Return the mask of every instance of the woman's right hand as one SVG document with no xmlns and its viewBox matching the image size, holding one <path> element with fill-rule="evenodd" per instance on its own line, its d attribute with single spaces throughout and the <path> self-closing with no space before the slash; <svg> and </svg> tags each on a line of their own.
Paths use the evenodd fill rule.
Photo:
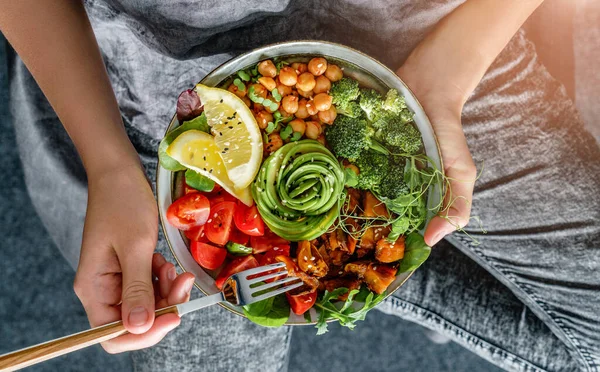
<svg viewBox="0 0 600 372">
<path fill-rule="evenodd" d="M 181 322 L 177 314 L 167 314 L 155 319 L 154 314 L 155 309 L 188 301 L 195 277 L 189 273 L 177 275 L 174 265 L 168 262 L 159 254 L 153 254 L 157 240 L 158 220 L 156 203 L 151 189 L 140 166 L 137 164 L 107 171 L 99 175 L 88 175 L 88 186 L 89 192 L 81 255 L 74 285 L 75 292 L 83 304 L 92 328 L 121 319 L 130 334 L 105 342 L 101 344 L 108 353 L 116 353 L 148 347 L 157 343 Z"/>
</svg>

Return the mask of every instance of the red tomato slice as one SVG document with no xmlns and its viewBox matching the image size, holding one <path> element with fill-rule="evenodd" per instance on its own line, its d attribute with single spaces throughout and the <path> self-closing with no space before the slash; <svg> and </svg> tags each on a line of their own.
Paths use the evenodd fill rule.
<svg viewBox="0 0 600 372">
<path fill-rule="evenodd" d="M 217 191 L 213 191 L 206 195 L 209 197 L 209 198 L 211 206 L 213 206 L 224 201 L 237 202 L 237 199 L 233 196 L 221 188 Z"/>
<path fill-rule="evenodd" d="M 193 188 L 186 183 L 185 185 L 184 183 L 184 194 L 186 195 L 190 193 L 194 193 L 199 192 L 199 191 Z"/>
<path fill-rule="evenodd" d="M 262 266 L 279 262 L 274 257 L 281 256 L 290 256 L 290 245 L 282 245 L 268 251 L 259 258 L 260 267 Z"/>
<path fill-rule="evenodd" d="M 210 215 L 206 223 L 205 231 L 208 239 L 212 242 L 219 245 L 225 245 L 229 240 L 232 224 L 233 215 L 235 210 L 235 202 L 225 201 L 212 206 L 210 210 Z"/>
<path fill-rule="evenodd" d="M 229 238 L 229 242 L 230 241 L 243 245 L 246 245 L 249 241 L 250 238 L 251 237 L 240 231 L 234 226 L 232 226 L 231 231 Z"/>
<path fill-rule="evenodd" d="M 278 236 L 269 230 L 268 229 L 262 237 L 258 237 L 252 236 L 250 239 L 250 244 L 253 249 L 253 253 L 263 253 L 268 251 L 275 247 L 279 247 L 290 244 L 290 242 Z"/>
<path fill-rule="evenodd" d="M 204 225 L 209 216 L 210 203 L 206 197 L 199 193 L 190 193 L 178 199 L 170 205 L 167 211 L 167 219 L 171 225 L 181 230 L 188 230 L 197 226 Z"/>
<path fill-rule="evenodd" d="M 189 230 L 184 231 L 184 235 L 191 241 L 193 241 L 208 242 L 208 241 L 204 232 L 204 225 L 202 225 L 193 228 Z"/>
<path fill-rule="evenodd" d="M 215 284 L 219 290 L 221 290 L 227 279 L 232 275 L 239 272 L 253 268 L 259 267 L 257 260 L 251 255 L 240 257 L 233 260 L 220 272 L 215 280 Z"/>
<path fill-rule="evenodd" d="M 293 295 L 286 291 L 286 296 L 293 312 L 298 315 L 302 315 L 312 307 L 316 301 L 317 297 L 317 290 L 309 293 L 297 295 Z"/>
<path fill-rule="evenodd" d="M 249 207 L 242 203 L 238 202 L 236 207 L 236 211 L 234 215 L 234 221 L 237 228 L 241 231 L 248 235 L 253 236 L 263 236 L 265 232 L 264 224 L 259 213 L 256 205 Z"/>
<path fill-rule="evenodd" d="M 225 249 L 201 242 L 193 241 L 190 247 L 191 254 L 198 264 L 204 268 L 211 270 L 215 269 L 222 265 L 227 255 L 227 250 Z"/>
</svg>

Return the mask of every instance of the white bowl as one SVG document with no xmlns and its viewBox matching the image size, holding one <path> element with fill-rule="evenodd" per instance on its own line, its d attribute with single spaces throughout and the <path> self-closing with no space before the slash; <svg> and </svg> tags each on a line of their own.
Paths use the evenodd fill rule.
<svg viewBox="0 0 600 372">
<path fill-rule="evenodd" d="M 265 59 L 278 57 L 290 61 L 306 61 L 315 56 L 322 56 L 344 68 L 344 74 L 356 79 L 363 85 L 382 91 L 394 88 L 404 95 L 408 108 L 415 113 L 414 120 L 422 135 L 425 152 L 437 168 L 443 171 L 439 147 L 430 122 L 423 109 L 411 91 L 395 73 L 376 60 L 358 51 L 342 45 L 320 41 L 295 41 L 266 46 L 238 56 L 218 67 L 206 76 L 200 83 L 210 86 L 221 86 L 226 82 L 238 71 L 248 68 Z M 214 279 L 192 257 L 185 239 L 181 232 L 166 222 L 166 212 L 168 207 L 181 193 L 183 180 L 181 176 L 162 168 L 159 163 L 157 170 L 157 197 L 161 224 L 168 244 L 176 260 L 184 271 L 192 272 L 196 278 L 195 285 L 206 295 L 217 293 L 218 289 L 214 284 Z M 303 316 L 299 316 L 291 312 L 287 325 L 299 325 L 314 324 L 317 317 L 317 311 L 313 308 L 311 312 L 312 323 L 307 322 Z M 386 292 L 387 297 L 400 288 L 413 272 L 406 272 L 398 275 Z M 438 187 L 429 189 L 428 206 L 430 210 L 441 202 L 442 194 Z M 223 302 L 223 307 L 243 317 L 242 308 Z M 178 122 L 175 115 L 168 127 L 167 132 L 178 126 Z M 434 217 L 431 211 L 427 221 Z"/>
</svg>

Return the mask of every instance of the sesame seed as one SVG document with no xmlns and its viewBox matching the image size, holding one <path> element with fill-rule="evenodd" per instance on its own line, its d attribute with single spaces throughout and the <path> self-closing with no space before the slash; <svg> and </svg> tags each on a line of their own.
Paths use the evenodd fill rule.
<svg viewBox="0 0 600 372">
<path fill-rule="evenodd" d="M 374 265 L 373 270 L 377 270 L 377 266 L 375 266 Z"/>
<path fill-rule="evenodd" d="M 303 256 L 303 258 L 306 262 L 308 260 L 307 256 Z"/>
<path fill-rule="evenodd" d="M 229 158 L 228 163 L 232 163 L 232 161 L 234 160 L 230 159 Z"/>
<path fill-rule="evenodd" d="M 309 269 L 311 269 L 313 267 L 310 263 L 307 267 Z"/>
<path fill-rule="evenodd" d="M 230 144 L 230 142 L 224 142 L 224 143 L 225 146 L 229 146 Z"/>
<path fill-rule="evenodd" d="M 208 219 L 207 222 L 207 223 L 211 223 L 212 221 L 212 219 Z"/>
<path fill-rule="evenodd" d="M 310 259 L 311 261 L 315 261 L 315 257 L 313 255 Z"/>
<path fill-rule="evenodd" d="M 343 271 L 339 271 L 338 274 L 341 275 L 343 274 Z"/>
</svg>

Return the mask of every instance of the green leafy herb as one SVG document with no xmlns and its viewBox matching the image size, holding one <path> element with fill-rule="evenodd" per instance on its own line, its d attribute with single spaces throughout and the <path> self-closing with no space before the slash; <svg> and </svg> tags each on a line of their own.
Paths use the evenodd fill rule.
<svg viewBox="0 0 600 372">
<path fill-rule="evenodd" d="M 252 77 L 257 77 L 259 75 L 258 70 L 258 64 L 256 64 L 253 68 L 249 70 L 249 72 Z"/>
<path fill-rule="evenodd" d="M 344 168 L 345 178 L 345 185 L 349 187 L 355 187 L 358 183 L 358 177 L 357 175 L 352 169 L 348 168 Z"/>
<path fill-rule="evenodd" d="M 185 173 L 186 184 L 191 187 L 199 191 L 208 192 L 212 191 L 215 185 L 215 182 L 203 175 L 198 173 L 191 169 L 187 169 Z"/>
<path fill-rule="evenodd" d="M 357 309 L 353 307 L 354 297 L 360 294 L 362 290 L 353 290 L 348 293 L 348 298 L 339 309 L 334 305 L 333 301 L 337 301 L 339 295 L 347 293 L 349 289 L 341 287 L 331 292 L 325 291 L 322 297 L 315 305 L 320 311 L 316 327 L 318 336 L 327 332 L 327 320 L 330 318 L 337 320 L 341 325 L 352 329 L 356 326 L 356 322 L 365 319 L 367 313 L 379 303 L 382 301 L 385 296 L 384 294 L 375 296 L 373 292 L 369 292 L 364 299 L 362 307 Z"/>
<path fill-rule="evenodd" d="M 279 295 L 243 307 L 245 315 L 253 322 L 259 325 L 267 327 L 279 327 L 285 324 L 289 318 L 290 312 L 289 304 L 285 296 Z"/>
<path fill-rule="evenodd" d="M 248 72 L 241 70 L 237 72 L 238 77 L 244 81 L 250 81 L 251 77 L 249 73 L 248 75 Z"/>
<path fill-rule="evenodd" d="M 406 237 L 405 244 L 405 254 L 400 264 L 399 273 L 401 273 L 416 270 L 420 265 L 426 261 L 430 254 L 431 248 L 425 242 L 423 237 L 419 233 L 413 232 Z"/>
<path fill-rule="evenodd" d="M 280 106 L 278 104 L 274 102 L 269 99 L 263 99 L 262 104 L 266 107 L 272 110 L 273 111 L 278 110 L 276 109 Z"/>
<path fill-rule="evenodd" d="M 265 127 L 265 131 L 267 134 L 271 134 L 277 128 L 277 124 L 274 122 L 269 122 L 267 125 L 266 129 Z"/>
<path fill-rule="evenodd" d="M 277 88 L 274 88 L 271 92 L 273 96 L 273 98 L 277 101 L 275 102 L 280 102 L 282 98 L 282 97 Z"/>
<path fill-rule="evenodd" d="M 287 125 L 284 129 L 280 131 L 280 135 L 283 140 L 286 140 L 292 135 L 293 131 L 292 127 L 289 125 Z"/>
<path fill-rule="evenodd" d="M 394 220 L 391 224 L 391 231 L 388 235 L 386 239 L 391 242 L 395 242 L 400 236 L 407 232 L 410 226 L 410 220 L 408 217 L 404 216 Z"/>
<path fill-rule="evenodd" d="M 191 120 L 183 122 L 180 126 L 167 133 L 165 137 L 162 140 L 159 146 L 158 153 L 160 165 L 164 168 L 170 171 L 179 171 L 187 169 L 177 161 L 169 156 L 166 152 L 169 145 L 182 133 L 189 130 L 198 130 L 209 133 L 209 128 L 205 114 L 203 112 L 201 115 Z"/>
<path fill-rule="evenodd" d="M 234 78 L 233 84 L 241 91 L 245 91 L 246 89 L 246 87 L 244 83 L 238 78 L 236 78 L 235 80 Z"/>
<path fill-rule="evenodd" d="M 302 136 L 302 133 L 298 132 L 294 132 L 291 138 L 290 137 L 290 141 L 294 142 L 300 140 Z"/>
<path fill-rule="evenodd" d="M 287 61 L 280 60 L 276 60 L 275 63 L 276 68 L 277 70 L 277 74 L 279 74 L 281 68 L 289 64 Z"/>
<path fill-rule="evenodd" d="M 304 318 L 307 323 L 311 323 L 312 321 L 311 314 L 310 316 L 310 311 L 308 311 L 303 314 Z"/>
<path fill-rule="evenodd" d="M 248 96 L 250 100 L 259 104 L 264 104 L 262 103 L 266 100 L 262 97 L 257 95 L 255 91 L 255 89 L 253 85 L 251 85 L 248 90 Z"/>
</svg>

